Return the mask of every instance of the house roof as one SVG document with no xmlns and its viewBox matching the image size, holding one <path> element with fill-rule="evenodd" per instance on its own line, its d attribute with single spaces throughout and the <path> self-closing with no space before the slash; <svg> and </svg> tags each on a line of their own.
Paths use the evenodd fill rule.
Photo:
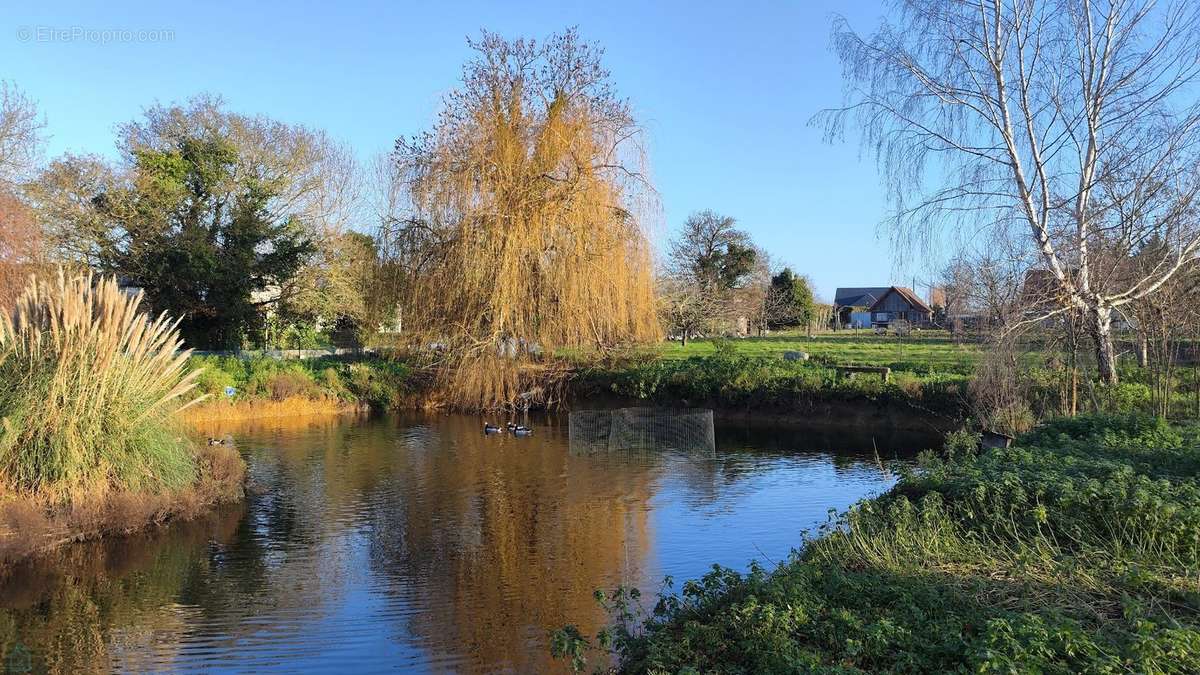
<svg viewBox="0 0 1200 675">
<path fill-rule="evenodd" d="M 885 299 L 885 297 L 891 293 L 896 293 L 913 308 L 926 312 L 932 313 L 932 309 L 911 290 L 904 287 L 893 286 L 885 290 L 871 307 L 872 311 Z"/>
<path fill-rule="evenodd" d="M 836 288 L 834 304 L 840 307 L 870 307 L 889 290 L 889 287 L 854 287 L 850 288 Z"/>
</svg>

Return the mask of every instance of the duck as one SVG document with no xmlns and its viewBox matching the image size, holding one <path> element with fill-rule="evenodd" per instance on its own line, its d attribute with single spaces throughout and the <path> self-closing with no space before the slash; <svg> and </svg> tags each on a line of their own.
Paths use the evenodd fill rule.
<svg viewBox="0 0 1200 675">
<path fill-rule="evenodd" d="M 533 430 L 530 428 L 524 426 L 514 425 L 511 431 L 514 435 L 519 436 L 528 436 L 533 434 Z"/>
<path fill-rule="evenodd" d="M 503 429 L 497 426 L 492 425 L 488 423 L 485 423 L 484 428 L 484 434 L 491 434 L 502 433 Z"/>
<path fill-rule="evenodd" d="M 229 444 L 228 440 L 209 437 L 206 443 L 210 446 L 220 446 Z"/>
</svg>

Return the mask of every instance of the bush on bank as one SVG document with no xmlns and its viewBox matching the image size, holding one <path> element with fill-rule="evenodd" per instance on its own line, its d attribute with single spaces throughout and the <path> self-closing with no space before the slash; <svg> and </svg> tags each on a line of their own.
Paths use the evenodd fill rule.
<svg viewBox="0 0 1200 675">
<path fill-rule="evenodd" d="M 590 642 L 571 628 L 558 633 L 556 651 L 581 665 L 589 646 L 609 645 L 626 672 L 1200 672 L 1200 433 L 1139 416 L 1095 416 L 1051 422 L 1022 437 L 1013 448 L 976 452 L 973 438 L 960 433 L 942 453 L 926 453 L 889 493 L 861 503 L 824 527 L 791 561 L 771 572 L 755 566 L 745 575 L 721 568 L 683 585 L 679 593 L 662 596 L 648 615 L 641 614 L 625 591 L 606 598 L 618 622 L 598 641 Z"/>
</svg>

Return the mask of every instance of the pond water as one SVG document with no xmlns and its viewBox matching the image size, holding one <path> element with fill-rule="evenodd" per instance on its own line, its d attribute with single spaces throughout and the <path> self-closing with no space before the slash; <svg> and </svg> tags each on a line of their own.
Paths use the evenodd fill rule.
<svg viewBox="0 0 1200 675">
<path fill-rule="evenodd" d="M 548 658 L 547 633 L 569 622 L 593 634 L 607 619 L 592 597 L 594 589 L 633 585 L 653 595 L 667 574 L 681 581 L 701 575 L 716 563 L 744 570 L 752 560 L 769 567 L 786 558 L 806 530 L 825 522 L 828 512 L 890 487 L 897 464 L 937 442 L 936 436 L 866 429 L 838 432 L 718 423 L 716 454 L 654 453 L 580 455 L 569 453 L 565 418 L 536 419 L 533 437 L 483 436 L 478 416 L 398 415 L 372 418 L 305 418 L 221 429 L 232 435 L 249 463 L 254 488 L 245 503 L 141 536 L 76 545 L 19 567 L 0 586 L 0 645 L 6 658 L 28 656 L 33 672 L 144 671 L 173 672 L 374 672 L 378 671 L 543 672 L 563 669 Z"/>
</svg>

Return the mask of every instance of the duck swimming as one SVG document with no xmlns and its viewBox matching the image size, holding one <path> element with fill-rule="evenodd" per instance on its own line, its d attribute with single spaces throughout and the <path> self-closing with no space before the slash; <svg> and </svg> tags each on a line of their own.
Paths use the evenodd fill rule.
<svg viewBox="0 0 1200 675">
<path fill-rule="evenodd" d="M 485 423 L 484 428 L 484 434 L 491 434 L 502 433 L 503 429 L 497 426 Z"/>
<path fill-rule="evenodd" d="M 514 435 L 519 436 L 528 436 L 533 434 L 533 430 L 530 428 L 522 426 L 514 426 L 511 430 Z"/>
<path fill-rule="evenodd" d="M 209 437 L 207 443 L 208 445 L 213 446 L 219 446 L 228 444 L 232 444 L 230 442 L 224 439 L 220 439 Z"/>
</svg>

